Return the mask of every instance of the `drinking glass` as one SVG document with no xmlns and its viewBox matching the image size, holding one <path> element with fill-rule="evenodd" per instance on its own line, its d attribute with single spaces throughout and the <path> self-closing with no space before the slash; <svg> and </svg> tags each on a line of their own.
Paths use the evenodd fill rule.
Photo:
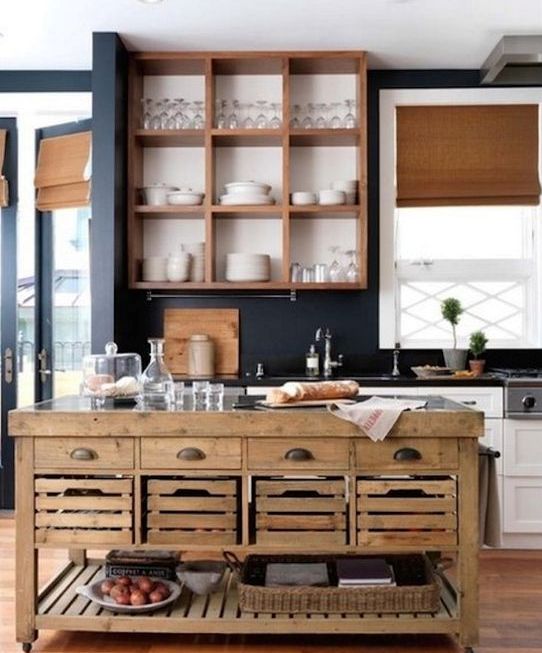
<svg viewBox="0 0 542 653">
<path fill-rule="evenodd" d="M 301 281 L 301 266 L 299 263 L 295 262 L 291 264 L 290 269 L 290 280 L 293 282 L 297 282 Z"/>
<path fill-rule="evenodd" d="M 141 98 L 141 124 L 142 128 L 147 130 L 151 129 L 151 125 L 153 114 L 153 100 L 149 98 Z"/>
<path fill-rule="evenodd" d="M 192 121 L 192 129 L 203 129 L 205 125 L 205 121 L 203 115 L 203 111 L 204 105 L 203 101 L 192 101 L 190 108 L 194 115 Z"/>
<path fill-rule="evenodd" d="M 306 129 L 310 129 L 314 127 L 314 103 L 307 103 L 307 110 L 306 114 L 303 119 L 301 124 L 302 128 Z"/>
<path fill-rule="evenodd" d="M 340 264 L 337 259 L 337 256 L 339 252 L 339 246 L 330 246 L 329 249 L 333 256 L 333 260 L 329 268 L 329 280 L 332 282 L 341 282 L 345 280 L 345 275 L 343 267 Z"/>
<path fill-rule="evenodd" d="M 314 282 L 314 271 L 312 267 L 303 267 L 301 271 L 301 280 L 303 283 L 307 283 Z"/>
<path fill-rule="evenodd" d="M 226 127 L 229 129 L 238 129 L 240 122 L 240 105 L 238 100 L 234 99 L 232 102 L 232 109 L 231 113 L 227 116 Z"/>
<path fill-rule="evenodd" d="M 344 253 L 351 258 L 350 262 L 346 270 L 346 281 L 354 283 L 359 281 L 359 267 L 356 260 L 357 258 L 357 250 L 348 250 Z"/>
<path fill-rule="evenodd" d="M 258 107 L 258 114 L 256 118 L 255 124 L 256 128 L 263 129 L 268 128 L 269 124 L 267 116 L 268 110 L 268 106 L 267 101 L 260 100 L 255 103 Z"/>
<path fill-rule="evenodd" d="M 276 129 L 281 129 L 282 121 L 280 116 L 281 110 L 281 103 L 273 102 L 275 103 L 271 103 L 271 107 L 273 114 L 272 118 L 269 122 L 269 127 Z"/>
<path fill-rule="evenodd" d="M 228 105 L 227 100 L 217 100 L 216 105 L 216 113 L 215 124 L 218 129 L 225 129 L 227 122 L 227 109 Z"/>
<path fill-rule="evenodd" d="M 208 381 L 193 381 L 192 386 L 192 410 L 205 410 L 206 406 L 206 399 L 209 385 L 210 385 Z"/>
<path fill-rule="evenodd" d="M 355 100 L 351 99 L 347 99 L 344 103 L 346 109 L 346 113 L 343 119 L 343 124 L 345 128 L 351 129 L 356 127 L 357 123 L 355 114 L 356 110 L 356 104 Z"/>
<path fill-rule="evenodd" d="M 313 265 L 314 271 L 314 282 L 324 282 L 328 281 L 328 269 L 326 264 L 322 263 L 318 263 Z"/>
<path fill-rule="evenodd" d="M 316 118 L 314 122 L 314 127 L 319 129 L 323 129 L 327 127 L 327 124 L 325 114 L 326 108 L 326 104 L 322 103 L 315 104 L 315 112 Z"/>
<path fill-rule="evenodd" d="M 175 382 L 173 386 L 174 405 L 176 410 L 182 410 L 184 406 L 184 400 L 185 386 L 184 382 Z"/>
<path fill-rule="evenodd" d="M 255 123 L 252 117 L 252 114 L 254 106 L 252 103 L 244 103 L 240 106 L 243 113 L 244 118 L 242 122 L 242 128 L 247 129 L 252 129 L 255 127 Z"/>
<path fill-rule="evenodd" d="M 224 383 L 209 383 L 207 388 L 206 399 L 206 409 L 209 411 L 218 411 L 223 410 L 224 388 Z"/>
<path fill-rule="evenodd" d="M 340 110 L 342 106 L 340 102 L 333 102 L 330 106 L 330 113 L 331 117 L 329 120 L 329 127 L 333 129 L 341 128 L 344 124 L 340 115 L 341 111 Z"/>
<path fill-rule="evenodd" d="M 301 127 L 301 105 L 295 104 L 292 108 L 292 116 L 290 122 L 290 127 L 293 129 L 297 129 Z"/>
</svg>

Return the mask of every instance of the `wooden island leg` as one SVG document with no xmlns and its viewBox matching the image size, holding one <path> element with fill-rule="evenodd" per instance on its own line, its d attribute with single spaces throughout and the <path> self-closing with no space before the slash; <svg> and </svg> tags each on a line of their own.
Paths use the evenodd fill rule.
<svg viewBox="0 0 542 653">
<path fill-rule="evenodd" d="M 478 440 L 473 438 L 459 438 L 460 470 L 458 487 L 459 541 L 458 564 L 458 597 L 460 621 L 459 641 L 466 651 L 472 651 L 471 647 L 478 643 L 479 637 L 478 633 L 479 623 L 478 612 L 479 608 L 478 593 L 479 512 Z"/>
<path fill-rule="evenodd" d="M 37 552 L 34 545 L 34 494 L 33 471 L 34 454 L 33 437 L 17 437 L 16 442 L 16 464 L 15 471 L 16 487 L 15 491 L 16 509 L 16 564 L 15 568 L 16 582 L 16 641 L 23 643 L 23 651 L 30 651 L 31 643 L 37 639 L 35 624 L 37 585 Z"/>
</svg>

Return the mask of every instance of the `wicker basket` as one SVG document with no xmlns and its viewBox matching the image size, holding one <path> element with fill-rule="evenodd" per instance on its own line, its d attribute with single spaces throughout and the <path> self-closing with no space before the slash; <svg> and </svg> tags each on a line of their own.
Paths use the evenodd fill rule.
<svg viewBox="0 0 542 653">
<path fill-rule="evenodd" d="M 239 606 L 242 611 L 251 612 L 290 613 L 393 613 L 437 612 L 439 608 L 440 591 L 428 559 L 421 555 L 386 555 L 385 560 L 394 567 L 397 586 L 339 587 L 335 586 L 323 587 L 303 586 L 281 587 L 267 587 L 263 585 L 266 565 L 271 562 L 327 562 L 331 580 L 336 579 L 335 560 L 342 556 L 294 555 L 281 555 L 271 556 L 249 555 L 242 564 L 233 553 L 225 552 L 225 557 L 238 579 Z"/>
</svg>

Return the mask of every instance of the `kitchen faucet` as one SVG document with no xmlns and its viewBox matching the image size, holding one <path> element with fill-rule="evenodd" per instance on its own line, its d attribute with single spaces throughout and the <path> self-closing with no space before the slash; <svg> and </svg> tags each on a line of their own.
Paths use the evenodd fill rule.
<svg viewBox="0 0 542 653">
<path fill-rule="evenodd" d="M 331 341 L 332 335 L 330 330 L 326 326 L 325 333 L 320 326 L 315 333 L 315 341 L 320 342 L 323 338 L 325 341 L 324 360 L 323 369 L 324 377 L 327 378 L 331 377 L 333 372 L 333 368 L 342 367 L 343 363 L 343 355 L 339 354 L 337 357 L 337 361 L 333 361 L 331 355 Z"/>
</svg>

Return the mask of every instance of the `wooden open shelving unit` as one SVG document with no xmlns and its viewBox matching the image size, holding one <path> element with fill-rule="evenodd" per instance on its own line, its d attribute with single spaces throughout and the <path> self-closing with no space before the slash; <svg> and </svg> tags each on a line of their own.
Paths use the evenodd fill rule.
<svg viewBox="0 0 542 653">
<path fill-rule="evenodd" d="M 223 289 L 272 290 L 276 289 L 357 290 L 367 288 L 367 161 L 366 72 L 366 54 L 362 51 L 311 51 L 259 52 L 138 52 L 131 55 L 129 74 L 128 193 L 128 282 L 132 289 L 181 289 L 188 290 Z M 291 243 L 291 220 L 351 218 L 356 221 L 356 235 L 351 247 L 359 252 L 360 279 L 358 283 L 290 283 Z M 280 278 L 267 282 L 234 283 L 218 280 L 216 269 L 216 226 L 218 220 L 257 219 L 264 218 L 279 220 L 283 223 L 280 231 L 281 271 Z M 291 206 L 291 148 L 314 147 L 356 147 L 356 176 L 359 180 L 358 204 L 354 206 Z M 204 221 L 205 245 L 205 281 L 201 283 L 143 282 L 141 278 L 141 266 L 144 250 L 144 221 L 149 220 L 166 220 L 191 219 Z M 216 149 L 224 147 L 275 147 L 281 150 L 282 172 L 282 198 L 275 206 L 220 206 L 216 194 Z M 282 87 L 282 127 L 278 129 L 218 129 L 214 127 L 216 87 L 216 77 L 225 75 L 280 75 Z M 146 206 L 141 204 L 139 190 L 144 184 L 144 148 L 171 148 L 201 148 L 204 152 L 205 199 L 201 206 Z M 291 87 L 296 75 L 330 75 L 334 74 L 355 75 L 358 126 L 353 129 L 290 129 Z M 203 77 L 204 82 L 205 128 L 201 130 L 143 130 L 140 125 L 140 101 L 144 94 L 144 79 L 148 76 L 195 76 Z"/>
</svg>

